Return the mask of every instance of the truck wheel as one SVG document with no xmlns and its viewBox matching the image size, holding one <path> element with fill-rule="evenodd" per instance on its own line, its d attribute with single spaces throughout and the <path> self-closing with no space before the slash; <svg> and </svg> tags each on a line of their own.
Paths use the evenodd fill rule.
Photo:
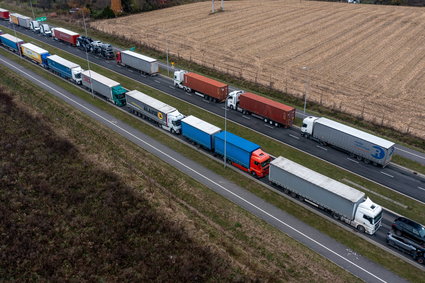
<svg viewBox="0 0 425 283">
<path fill-rule="evenodd" d="M 401 236 L 401 231 L 399 230 L 395 230 L 395 233 L 397 236 Z"/>
<path fill-rule="evenodd" d="M 340 218 L 340 215 L 337 213 L 332 213 L 332 217 L 337 220 L 341 219 Z"/>
<path fill-rule="evenodd" d="M 424 264 L 425 260 L 425 258 L 423 256 L 419 256 L 416 260 L 419 264 Z"/>
<path fill-rule="evenodd" d="M 230 107 L 230 110 L 234 110 L 234 109 L 233 105 L 230 105 L 229 109 Z"/>
<path fill-rule="evenodd" d="M 357 229 L 360 233 L 365 233 L 365 229 L 364 226 L 360 225 L 359 226 L 358 224 Z"/>
<path fill-rule="evenodd" d="M 256 171 L 252 171 L 250 172 L 252 177 L 257 178 L 257 176 L 255 172 Z"/>
<path fill-rule="evenodd" d="M 290 196 L 294 198 L 298 197 L 296 196 L 298 195 L 294 192 L 290 192 Z"/>
<path fill-rule="evenodd" d="M 283 190 L 285 194 L 289 194 L 290 192 L 287 188 L 283 188 L 285 189 Z"/>
<path fill-rule="evenodd" d="M 170 131 L 172 135 L 173 133 L 173 135 L 177 133 L 174 131 L 176 130 L 172 129 Z"/>
<path fill-rule="evenodd" d="M 358 161 L 362 161 L 363 158 L 362 157 L 357 155 L 356 158 Z"/>
<path fill-rule="evenodd" d="M 266 118 L 264 118 L 264 123 L 268 123 L 268 119 Z"/>
<path fill-rule="evenodd" d="M 370 162 L 370 160 L 365 158 L 364 161 L 364 163 L 369 164 Z"/>
</svg>

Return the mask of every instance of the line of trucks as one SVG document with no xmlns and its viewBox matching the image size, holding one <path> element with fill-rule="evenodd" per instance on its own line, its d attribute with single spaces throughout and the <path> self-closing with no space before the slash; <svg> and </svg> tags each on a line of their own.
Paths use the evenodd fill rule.
<svg viewBox="0 0 425 283">
<path fill-rule="evenodd" d="M 360 231 L 372 234 L 379 228 L 383 210 L 362 193 L 346 185 L 330 179 L 304 167 L 297 167 L 297 171 L 308 172 L 303 175 L 292 174 L 290 179 L 288 173 L 293 166 L 284 165 L 291 162 L 279 156 L 274 160 L 256 144 L 218 128 L 193 116 L 185 117 L 177 109 L 136 90 L 128 91 L 118 83 L 93 71 L 84 71 L 80 66 L 57 55 L 50 55 L 47 51 L 32 44 L 28 44 L 17 38 L 7 34 L 0 34 L 0 43 L 11 50 L 20 53 L 32 61 L 77 84 L 81 84 L 88 89 L 121 107 L 125 106 L 129 112 L 153 122 L 162 128 L 173 133 L 180 134 L 192 143 L 197 145 L 217 156 L 224 157 L 230 164 L 259 178 L 268 176 L 270 182 L 284 191 L 305 200 L 330 213 L 336 218 L 356 228 Z M 295 109 L 291 107 L 251 93 L 237 91 L 227 94 L 228 86 L 205 77 L 184 71 L 176 71 L 174 82 L 176 86 L 204 95 L 208 93 L 209 99 L 215 101 L 225 101 L 227 107 L 245 114 L 251 114 L 264 120 L 264 122 L 285 127 L 291 127 L 295 116 Z M 374 140 L 372 135 L 363 135 L 352 131 L 351 127 L 328 123 L 325 131 L 333 131 L 327 140 L 321 127 L 324 118 L 309 117 L 304 120 L 302 131 L 304 136 L 339 147 L 349 152 L 354 152 L 350 147 L 350 143 L 355 145 L 360 152 L 354 151 L 356 155 L 370 160 L 369 154 L 375 158 L 372 162 L 385 166 L 390 161 L 393 150 L 393 144 L 384 140 Z M 117 57 L 117 63 L 136 69 L 141 69 L 140 65 L 146 61 L 144 56 L 131 51 L 121 51 Z M 333 141 L 332 137 L 343 141 L 338 143 Z M 157 70 L 150 65 L 150 72 Z M 60 29 L 61 33 L 72 34 Z M 298 180 L 290 184 L 288 180 Z"/>
</svg>

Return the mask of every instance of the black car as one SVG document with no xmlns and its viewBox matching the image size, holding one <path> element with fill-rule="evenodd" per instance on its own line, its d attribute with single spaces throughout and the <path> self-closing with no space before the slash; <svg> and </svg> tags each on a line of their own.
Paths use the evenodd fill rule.
<svg viewBox="0 0 425 283">
<path fill-rule="evenodd" d="M 408 239 L 404 238 L 405 237 L 395 235 L 390 232 L 388 232 L 386 240 L 387 244 L 403 252 L 408 254 L 413 257 L 414 260 L 421 264 L 424 264 L 425 260 L 425 249 L 413 242 Z"/>
<path fill-rule="evenodd" d="M 420 224 L 408 219 L 403 217 L 400 217 L 396 219 L 392 225 L 392 227 L 396 235 L 401 236 L 408 238 L 425 247 L 425 227 L 424 227 Z"/>
</svg>

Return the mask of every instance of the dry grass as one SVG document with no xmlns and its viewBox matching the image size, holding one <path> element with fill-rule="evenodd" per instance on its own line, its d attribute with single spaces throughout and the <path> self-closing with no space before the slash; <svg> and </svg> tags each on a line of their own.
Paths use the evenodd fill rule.
<svg viewBox="0 0 425 283">
<path fill-rule="evenodd" d="M 225 2 L 225 13 L 209 14 L 211 2 L 196 3 L 120 18 L 92 23 L 93 28 L 106 32 L 123 34 L 128 38 L 159 50 L 166 50 L 167 43 L 171 54 L 239 77 L 284 91 L 301 98 L 307 88 L 308 99 L 336 110 L 343 111 L 379 125 L 383 125 L 424 138 L 425 134 L 425 106 L 423 90 L 425 86 L 425 15 L 422 8 L 367 5 L 291 0 L 247 0 Z"/>
</svg>

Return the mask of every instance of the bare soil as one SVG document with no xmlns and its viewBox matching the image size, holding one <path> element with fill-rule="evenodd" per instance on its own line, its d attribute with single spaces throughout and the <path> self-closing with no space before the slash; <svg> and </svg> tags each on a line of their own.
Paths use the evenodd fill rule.
<svg viewBox="0 0 425 283">
<path fill-rule="evenodd" d="M 171 54 L 242 78 L 278 89 L 300 98 L 306 93 L 309 100 L 339 111 L 348 113 L 379 125 L 384 125 L 425 139 L 425 104 L 424 100 L 425 78 L 425 15 L 424 8 L 334 3 L 293 0 L 246 0 L 225 2 L 225 12 L 211 14 L 211 2 L 194 3 L 120 18 L 92 23 L 92 27 L 105 32 L 122 35 L 139 43 L 164 51 L 168 48 Z"/>
</svg>

